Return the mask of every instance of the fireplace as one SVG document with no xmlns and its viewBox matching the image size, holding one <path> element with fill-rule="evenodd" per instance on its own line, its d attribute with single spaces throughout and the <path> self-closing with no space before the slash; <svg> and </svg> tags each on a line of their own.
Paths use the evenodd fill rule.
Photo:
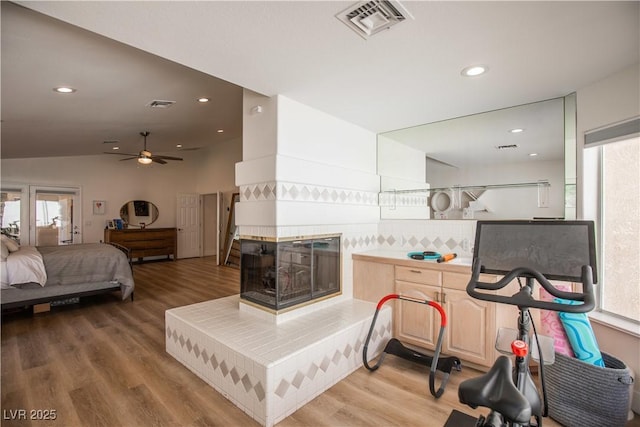
<svg viewBox="0 0 640 427">
<path fill-rule="evenodd" d="M 297 305 L 339 294 L 341 290 L 341 276 L 340 235 L 268 241 L 248 238 L 241 240 L 241 299 L 273 312 L 293 307 Z"/>
</svg>

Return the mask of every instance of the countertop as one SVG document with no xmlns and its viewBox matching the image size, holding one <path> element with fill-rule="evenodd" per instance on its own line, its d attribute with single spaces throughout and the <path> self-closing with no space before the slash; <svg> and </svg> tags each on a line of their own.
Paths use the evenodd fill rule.
<svg viewBox="0 0 640 427">
<path fill-rule="evenodd" d="M 369 261 L 414 267 L 438 268 L 444 270 L 451 270 L 469 272 L 472 265 L 472 258 L 458 257 L 445 263 L 439 263 L 435 260 L 416 260 L 409 258 L 407 254 L 410 251 L 378 250 L 362 252 L 352 254 L 352 259 L 357 260 Z"/>
</svg>

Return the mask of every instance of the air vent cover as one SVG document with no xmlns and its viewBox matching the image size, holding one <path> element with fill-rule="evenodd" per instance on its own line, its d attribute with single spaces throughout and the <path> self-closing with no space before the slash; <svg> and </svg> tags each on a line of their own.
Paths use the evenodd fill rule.
<svg viewBox="0 0 640 427">
<path fill-rule="evenodd" d="M 494 147 L 499 150 L 512 149 L 518 148 L 518 145 L 514 144 L 510 144 L 506 145 L 499 145 Z"/>
<path fill-rule="evenodd" d="M 153 100 L 146 104 L 147 107 L 158 108 L 168 108 L 172 106 L 172 105 L 176 103 L 176 101 L 162 100 Z"/>
<path fill-rule="evenodd" d="M 362 1 L 337 14 L 336 17 L 362 37 L 367 39 L 375 34 L 409 18 L 413 19 L 413 16 L 397 0 L 373 0 L 371 1 Z"/>
</svg>

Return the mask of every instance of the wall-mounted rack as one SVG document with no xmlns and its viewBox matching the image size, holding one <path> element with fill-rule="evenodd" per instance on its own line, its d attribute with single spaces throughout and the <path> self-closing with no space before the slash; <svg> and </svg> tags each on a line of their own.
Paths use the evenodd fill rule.
<svg viewBox="0 0 640 427">
<path fill-rule="evenodd" d="M 537 188 L 538 192 L 538 207 L 547 207 L 548 205 L 550 182 L 546 179 L 533 182 L 475 185 L 458 185 L 446 187 L 440 187 L 424 189 L 384 190 L 379 193 L 379 206 L 394 209 L 398 207 L 424 206 L 428 205 L 428 199 L 430 195 L 438 194 L 440 192 L 447 192 L 457 199 L 457 203 L 452 204 L 456 206 L 460 206 L 460 198 L 461 193 L 465 193 L 473 201 L 477 200 L 484 191 L 494 189 L 523 188 Z"/>
<path fill-rule="evenodd" d="M 389 190 L 381 191 L 380 194 L 417 194 L 441 191 L 459 190 L 463 191 L 470 190 L 482 190 L 506 188 L 529 187 L 550 187 L 550 184 L 548 180 L 542 180 L 534 182 L 499 184 L 469 185 L 461 186 L 457 185 L 446 187 L 423 189 Z"/>
</svg>

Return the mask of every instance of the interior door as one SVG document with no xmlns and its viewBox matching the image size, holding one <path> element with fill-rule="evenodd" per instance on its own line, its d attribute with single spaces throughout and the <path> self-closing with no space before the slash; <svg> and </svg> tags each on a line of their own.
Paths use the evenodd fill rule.
<svg viewBox="0 0 640 427">
<path fill-rule="evenodd" d="M 37 246 L 52 246 L 82 243 L 81 228 L 80 189 L 75 187 L 60 187 L 30 186 L 30 223 L 29 244 Z"/>
<path fill-rule="evenodd" d="M 216 193 L 206 194 L 202 196 L 202 214 L 201 218 L 202 226 L 202 255 L 206 257 L 211 256 L 215 256 L 217 266 L 220 262 L 219 252 L 220 250 L 220 223 L 219 219 L 221 198 L 221 193 Z"/>
<path fill-rule="evenodd" d="M 201 256 L 200 233 L 200 195 L 193 193 L 179 193 L 177 197 L 177 234 L 178 258 L 189 258 Z"/>
</svg>

